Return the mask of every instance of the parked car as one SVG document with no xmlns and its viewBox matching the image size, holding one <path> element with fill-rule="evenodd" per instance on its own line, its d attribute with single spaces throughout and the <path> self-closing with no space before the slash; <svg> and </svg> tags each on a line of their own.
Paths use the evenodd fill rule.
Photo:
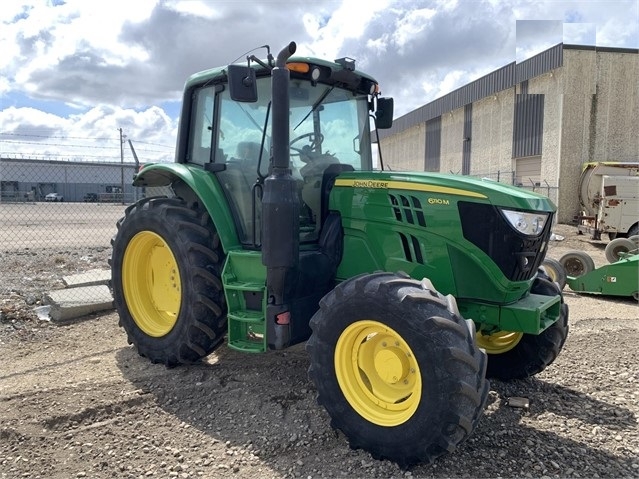
<svg viewBox="0 0 639 479">
<path fill-rule="evenodd" d="M 62 202 L 64 201 L 63 197 L 61 194 L 55 193 L 50 193 L 45 196 L 45 201 Z"/>
<path fill-rule="evenodd" d="M 98 200 L 98 194 L 96 193 L 87 193 L 84 197 L 83 201 L 86 202 L 97 202 Z"/>
</svg>

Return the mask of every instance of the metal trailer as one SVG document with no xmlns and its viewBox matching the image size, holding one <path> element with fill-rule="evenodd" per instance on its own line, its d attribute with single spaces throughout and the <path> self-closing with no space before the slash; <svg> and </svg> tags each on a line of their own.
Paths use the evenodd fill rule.
<svg viewBox="0 0 639 479">
<path fill-rule="evenodd" d="M 595 269 L 583 275 L 577 277 L 571 276 L 566 276 L 566 283 L 570 289 L 576 292 L 590 293 L 615 296 L 632 296 L 635 300 L 639 300 L 639 254 L 634 254 L 630 255 L 625 255 L 615 263 L 611 263 Z"/>
<path fill-rule="evenodd" d="M 558 260 L 546 257 L 542 264 L 546 272 L 555 283 L 562 289 L 567 285 L 573 292 L 618 296 L 630 296 L 639 301 L 639 248 L 637 244 L 624 239 L 619 238 L 608 244 L 606 248 L 606 255 L 610 263 L 595 269 L 595 262 L 587 253 L 577 250 L 567 252 Z M 616 247 L 615 243 L 622 240 L 625 242 Z M 633 244 L 633 248 L 628 248 L 626 243 Z"/>
</svg>

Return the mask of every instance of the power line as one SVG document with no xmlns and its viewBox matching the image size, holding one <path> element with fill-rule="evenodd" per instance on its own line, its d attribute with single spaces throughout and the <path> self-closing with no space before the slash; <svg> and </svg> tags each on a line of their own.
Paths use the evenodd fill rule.
<svg viewBox="0 0 639 479">
<path fill-rule="evenodd" d="M 58 157 L 91 158 L 112 158 L 119 159 L 119 155 L 115 155 L 111 156 L 107 155 L 96 155 L 73 153 L 54 153 L 50 152 L 40 153 L 29 152 L 31 153 L 23 152 L 3 152 L 2 154 L 3 156 L 12 155 L 30 156 L 47 157 L 53 157 L 60 158 Z"/>
<path fill-rule="evenodd" d="M 78 139 L 100 141 L 112 141 L 117 140 L 117 138 L 103 137 L 88 137 L 66 136 L 58 136 L 40 135 L 32 134 L 10 133 L 6 133 L 0 132 L 0 137 L 4 136 L 8 136 L 34 138 L 61 139 Z M 166 148 L 174 148 L 174 145 L 169 145 L 157 143 L 131 139 L 135 143 L 144 144 Z M 32 142 L 30 144 L 34 144 L 53 145 L 49 143 Z M 14 141 L 12 140 L 0 140 L 1 141 Z"/>
<path fill-rule="evenodd" d="M 1 141 L 8 144 L 18 145 L 23 144 L 38 145 L 47 146 L 70 147 L 76 148 L 99 149 L 118 149 L 118 147 L 89 145 L 73 144 L 54 143 L 38 142 L 21 141 L 9 140 L 0 140 Z"/>
<path fill-rule="evenodd" d="M 101 159 L 108 163 L 120 162 L 119 156 L 89 155 L 70 154 L 56 153 L 11 152 L 2 152 L 0 155 L 0 159 L 7 160 L 18 160 L 22 159 L 27 160 L 45 160 L 49 159 L 59 161 L 66 161 L 81 162 L 86 159 Z M 159 157 L 152 160 L 154 161 L 173 161 L 168 154 L 163 157 Z M 126 164 L 132 164 L 128 160 Z"/>
<path fill-rule="evenodd" d="M 86 139 L 90 140 L 111 141 L 117 140 L 117 137 L 89 137 L 67 136 L 58 136 L 42 135 L 32 134 L 14 133 L 10 133 L 0 132 L 0 136 L 8 136 L 29 137 L 40 138 L 63 139 Z"/>
</svg>

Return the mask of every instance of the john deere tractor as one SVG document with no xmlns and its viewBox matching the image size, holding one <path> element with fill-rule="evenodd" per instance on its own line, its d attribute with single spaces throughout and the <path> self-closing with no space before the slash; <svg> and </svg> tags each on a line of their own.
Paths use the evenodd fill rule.
<svg viewBox="0 0 639 479">
<path fill-rule="evenodd" d="M 480 419 L 489 390 L 487 376 L 506 380 L 529 377 L 543 370 L 558 356 L 568 333 L 568 311 L 558 287 L 539 268 L 546 253 L 555 207 L 546 197 L 498 183 L 462 176 L 373 170 L 371 131 L 392 126 L 393 100 L 381 96 L 375 79 L 355 69 L 354 61 L 346 58 L 333 62 L 296 56 L 293 42 L 273 57 L 269 50 L 263 59 L 248 55 L 244 62 L 195 74 L 186 82 L 174 163 L 145 164 L 135 176 L 134 185 L 147 188 L 170 186 L 173 196 L 147 197 L 128 207 L 112 243 L 112 287 L 121 325 L 142 357 L 171 366 L 196 362 L 223 345 L 249 354 L 281 349 L 306 341 L 310 360 L 309 375 L 334 425 L 346 435 L 351 445 L 405 466 L 430 461 L 451 450 L 470 435 Z"/>
</svg>

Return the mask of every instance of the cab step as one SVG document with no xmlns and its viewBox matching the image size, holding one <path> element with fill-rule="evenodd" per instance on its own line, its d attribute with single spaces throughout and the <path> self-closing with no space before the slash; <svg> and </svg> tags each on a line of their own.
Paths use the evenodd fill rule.
<svg viewBox="0 0 639 479">
<path fill-rule="evenodd" d="M 228 309 L 228 344 L 229 348 L 243 352 L 256 353 L 267 351 L 265 315 L 266 305 L 266 267 L 261 263 L 261 252 L 240 250 L 238 251 L 229 251 L 224 269 L 222 273 L 222 278 Z"/>
</svg>

